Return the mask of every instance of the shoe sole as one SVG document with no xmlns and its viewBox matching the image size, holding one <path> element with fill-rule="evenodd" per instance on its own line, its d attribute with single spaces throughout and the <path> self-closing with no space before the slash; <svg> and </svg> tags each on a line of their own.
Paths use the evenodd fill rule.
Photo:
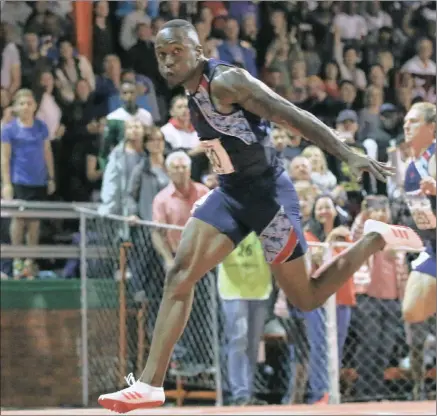
<svg viewBox="0 0 437 416">
<path fill-rule="evenodd" d="M 164 403 L 163 401 L 159 401 L 139 403 L 126 403 L 121 401 L 110 399 L 104 398 L 102 399 L 98 399 L 98 403 L 103 407 L 109 410 L 120 414 L 127 413 L 134 410 L 141 409 L 149 409 L 158 407 L 163 405 Z"/>
</svg>

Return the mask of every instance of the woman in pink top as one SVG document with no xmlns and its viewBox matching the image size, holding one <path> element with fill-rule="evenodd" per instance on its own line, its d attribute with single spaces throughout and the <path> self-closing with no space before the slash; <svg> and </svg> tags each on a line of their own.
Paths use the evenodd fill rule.
<svg viewBox="0 0 437 416">
<path fill-rule="evenodd" d="M 386 251 L 380 251 L 371 258 L 368 265 L 368 279 L 362 279 L 362 285 L 357 288 L 357 310 L 353 321 L 358 338 L 356 354 L 358 378 L 356 385 L 356 393 L 358 400 L 367 396 L 388 398 L 389 392 L 384 381 L 384 371 L 387 366 L 394 347 L 403 336 L 403 326 L 401 320 L 400 303 L 407 274 L 405 253 Z M 362 211 L 357 217 L 352 227 L 352 236 L 354 240 L 360 237 L 362 226 L 367 218 L 390 223 L 391 217 L 388 200 L 385 196 L 370 196 L 365 199 Z"/>
</svg>

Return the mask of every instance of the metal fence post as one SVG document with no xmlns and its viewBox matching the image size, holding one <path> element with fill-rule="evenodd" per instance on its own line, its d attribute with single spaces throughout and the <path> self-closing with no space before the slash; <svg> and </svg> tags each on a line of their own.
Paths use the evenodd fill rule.
<svg viewBox="0 0 437 416">
<path fill-rule="evenodd" d="M 81 368 L 82 390 L 82 404 L 84 407 L 88 407 L 89 395 L 89 368 L 88 363 L 89 359 L 88 352 L 88 313 L 87 280 L 87 264 L 86 249 L 87 243 L 86 215 L 84 212 L 80 212 L 80 268 L 81 290 Z"/>
<path fill-rule="evenodd" d="M 213 339 L 214 362 L 215 374 L 216 396 L 216 406 L 223 406 L 223 398 L 221 364 L 221 349 L 220 345 L 219 322 L 219 306 L 218 302 L 216 286 L 217 285 L 216 274 L 211 271 L 208 273 L 208 277 L 210 280 L 210 291 L 212 310 L 212 323 L 213 327 L 212 331 Z"/>
<path fill-rule="evenodd" d="M 329 393 L 329 400 L 330 404 L 339 404 L 341 400 L 340 398 L 339 379 L 339 371 L 341 363 L 339 362 L 338 353 L 337 317 L 336 300 L 336 293 L 329 297 L 325 304 L 326 322 L 325 320 L 326 332 L 325 330 L 326 338 L 328 365 Z M 333 257 L 331 244 L 327 249 L 326 262 L 330 262 Z"/>
</svg>

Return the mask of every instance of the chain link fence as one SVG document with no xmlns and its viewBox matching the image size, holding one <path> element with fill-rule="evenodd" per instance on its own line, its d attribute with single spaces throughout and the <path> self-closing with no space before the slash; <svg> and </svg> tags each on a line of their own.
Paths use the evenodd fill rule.
<svg viewBox="0 0 437 416">
<path fill-rule="evenodd" d="M 268 318 L 260 339 L 260 352 L 254 378 L 254 393 L 277 403 L 314 403 L 320 401 L 338 402 L 378 400 L 397 400 L 433 398 L 432 394 L 435 389 L 435 319 L 422 324 L 406 325 L 401 319 L 401 300 L 381 299 L 369 296 L 364 289 L 369 278 L 368 272 L 364 266 L 353 278 L 356 295 L 356 306 L 339 305 L 333 295 L 322 308 L 309 312 L 303 312 L 283 301 L 282 312 L 278 312 L 278 291 L 275 287 L 268 302 Z M 82 256 L 81 266 L 82 282 L 83 330 L 86 335 L 82 340 L 84 404 L 95 402 L 99 394 L 126 387 L 124 377 L 131 372 L 138 378 L 144 368 L 163 289 L 165 272 L 161 261 L 152 244 L 151 232 L 162 225 L 144 222 L 132 227 L 121 217 L 101 217 L 94 211 L 81 209 Z M 200 398 L 221 402 L 231 394 L 227 356 L 226 320 L 217 290 L 216 273 L 210 272 L 196 287 L 193 311 L 186 330 L 175 348 L 165 385 L 168 398 L 180 398 L 181 389 L 190 392 L 202 391 Z M 311 244 L 308 261 L 311 265 L 311 256 L 322 256 L 325 263 L 332 255 L 332 250 L 323 245 Z"/>
<path fill-rule="evenodd" d="M 81 235 L 87 236 L 82 241 L 82 276 L 86 298 L 83 304 L 86 316 L 86 337 L 83 341 L 83 348 L 88 356 L 85 379 L 87 401 L 94 402 L 100 394 L 126 387 L 125 376 L 131 373 L 138 379 L 144 368 L 163 291 L 165 272 L 162 263 L 152 244 L 152 232 L 159 226 L 130 225 L 120 217 L 103 217 L 93 210 L 81 209 Z M 176 397 L 179 389 L 212 392 L 216 391 L 217 382 L 218 308 L 216 304 L 216 287 L 214 273 L 209 273 L 196 286 L 192 313 L 186 328 L 174 351 L 166 381 L 167 395 Z"/>
</svg>

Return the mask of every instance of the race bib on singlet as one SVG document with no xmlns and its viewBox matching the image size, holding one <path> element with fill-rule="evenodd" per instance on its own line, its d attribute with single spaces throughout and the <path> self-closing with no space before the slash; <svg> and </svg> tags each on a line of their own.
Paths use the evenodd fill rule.
<svg viewBox="0 0 437 416">
<path fill-rule="evenodd" d="M 205 153 L 209 160 L 212 166 L 214 172 L 221 175 L 233 173 L 235 170 L 233 165 L 228 154 L 222 145 L 219 139 L 214 139 L 212 140 L 202 141 L 201 146 L 205 149 Z"/>
<path fill-rule="evenodd" d="M 435 229 L 437 221 L 436 216 L 432 208 L 431 201 L 425 196 L 420 193 L 420 191 L 415 191 L 411 192 L 407 192 L 405 196 L 406 202 L 408 206 L 414 221 L 419 230 L 424 230 Z"/>
</svg>

